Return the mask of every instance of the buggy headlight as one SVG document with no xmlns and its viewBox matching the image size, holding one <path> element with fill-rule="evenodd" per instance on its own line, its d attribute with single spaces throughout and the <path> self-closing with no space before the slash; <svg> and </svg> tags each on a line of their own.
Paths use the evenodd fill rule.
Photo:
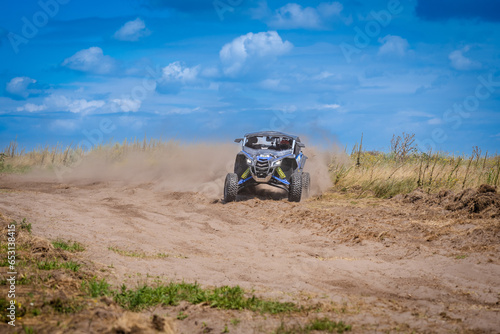
<svg viewBox="0 0 500 334">
<path fill-rule="evenodd" d="M 272 166 L 281 166 L 282 160 L 277 160 L 279 161 L 274 161 L 272 164 Z"/>
<path fill-rule="evenodd" d="M 246 161 L 248 165 L 251 165 L 252 164 L 252 160 L 247 158 Z"/>
</svg>

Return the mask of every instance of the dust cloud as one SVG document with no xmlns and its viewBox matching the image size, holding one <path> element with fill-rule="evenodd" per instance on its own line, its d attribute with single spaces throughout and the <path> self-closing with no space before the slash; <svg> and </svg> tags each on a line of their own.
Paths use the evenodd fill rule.
<svg viewBox="0 0 500 334">
<path fill-rule="evenodd" d="M 117 146 L 91 151 L 71 166 L 55 167 L 50 170 L 44 169 L 33 170 L 28 177 L 34 181 L 44 181 L 59 182 L 65 184 L 74 184 L 97 182 L 117 182 L 129 186 L 149 184 L 153 190 L 169 192 L 197 192 L 213 199 L 221 198 L 223 192 L 224 180 L 227 173 L 233 172 L 235 157 L 241 148 L 238 144 L 214 143 L 200 144 L 167 144 L 159 147 L 142 149 L 125 148 Z M 329 172 L 329 165 L 333 158 L 340 151 L 335 147 L 329 150 L 307 147 L 304 152 L 308 157 L 305 168 L 311 175 L 311 196 L 319 195 L 331 187 L 332 183 Z M 266 191 L 272 192 L 271 187 L 265 187 Z"/>
</svg>

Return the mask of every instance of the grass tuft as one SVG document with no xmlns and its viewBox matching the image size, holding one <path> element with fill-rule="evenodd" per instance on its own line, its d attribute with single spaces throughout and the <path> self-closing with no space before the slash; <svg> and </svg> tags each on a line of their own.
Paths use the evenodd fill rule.
<svg viewBox="0 0 500 334">
<path fill-rule="evenodd" d="M 55 248 L 62 249 L 71 252 L 81 252 L 85 251 L 85 247 L 81 244 L 75 241 L 71 242 L 72 241 L 65 241 L 61 239 L 58 239 L 52 242 L 52 243 Z"/>
<path fill-rule="evenodd" d="M 110 289 L 111 285 L 104 280 L 106 279 L 97 280 L 94 276 L 91 280 L 87 281 L 82 281 L 81 286 L 81 290 L 85 292 L 92 297 L 110 296 L 114 292 Z"/>
<path fill-rule="evenodd" d="M 20 224 L 20 228 L 23 229 L 27 230 L 28 233 L 31 233 L 32 229 L 32 224 L 27 222 L 27 219 L 25 218 L 24 217 Z"/>
<path fill-rule="evenodd" d="M 197 283 L 192 284 L 191 283 L 172 283 L 155 287 L 143 286 L 136 289 L 128 289 L 123 285 L 120 291 L 115 294 L 115 301 L 123 307 L 135 311 L 149 307 L 159 305 L 176 305 L 182 300 L 187 301 L 193 304 L 206 303 L 214 308 L 239 310 L 246 309 L 257 312 L 274 314 L 288 312 L 298 311 L 300 309 L 294 304 L 263 300 L 254 296 L 247 298 L 243 289 L 238 286 L 232 287 L 226 286 L 209 289 L 203 289 Z"/>
<path fill-rule="evenodd" d="M 42 261 L 37 263 L 37 265 L 38 269 L 43 270 L 52 270 L 64 268 L 76 272 L 78 271 L 81 265 L 75 262 L 71 261 L 64 262 L 60 262 L 56 260 L 45 260 L 47 261 Z"/>
<path fill-rule="evenodd" d="M 319 331 L 331 333 L 343 333 L 352 329 L 352 327 L 343 323 L 342 321 L 338 322 L 333 321 L 327 318 L 321 318 L 319 319 L 314 319 L 308 322 L 305 326 L 301 326 L 300 324 L 288 325 L 282 322 L 280 326 L 274 331 L 274 334 L 308 334 L 314 331 Z"/>
</svg>

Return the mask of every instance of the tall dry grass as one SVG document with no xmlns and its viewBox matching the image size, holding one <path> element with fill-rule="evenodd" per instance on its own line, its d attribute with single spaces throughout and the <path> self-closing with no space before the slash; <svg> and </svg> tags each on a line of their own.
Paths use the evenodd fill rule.
<svg viewBox="0 0 500 334">
<path fill-rule="evenodd" d="M 145 137 L 143 140 L 135 139 L 131 141 L 125 139 L 122 143 L 112 142 L 104 143 L 95 146 L 90 150 L 86 150 L 82 147 L 72 145 L 65 147 L 59 144 L 52 146 L 40 146 L 28 152 L 24 150 L 19 150 L 17 141 L 11 141 L 0 155 L 0 172 L 9 173 L 23 173 L 35 168 L 49 169 L 64 166 L 71 166 L 85 158 L 98 158 L 103 161 L 114 162 L 126 157 L 128 153 L 140 151 L 144 151 L 153 154 L 159 151 L 167 151 L 173 147 L 177 147 L 179 143 L 172 140 L 166 141 L 154 139 L 149 139 Z"/>
<path fill-rule="evenodd" d="M 413 152 L 402 159 L 393 153 L 371 152 L 360 152 L 354 149 L 350 156 L 350 160 L 346 164 L 345 159 L 338 161 L 334 158 L 330 165 L 334 187 L 342 191 L 355 190 L 359 196 L 372 195 L 379 197 L 388 198 L 401 193 L 408 193 L 418 188 L 430 193 L 437 192 L 444 189 L 457 191 L 465 188 L 476 187 L 482 184 L 498 186 L 500 169 L 500 155 L 489 156 L 487 152 L 483 155 L 479 148 L 475 147 L 470 155 L 455 156 L 441 152 L 431 153 L 433 152 L 423 153 Z"/>
</svg>

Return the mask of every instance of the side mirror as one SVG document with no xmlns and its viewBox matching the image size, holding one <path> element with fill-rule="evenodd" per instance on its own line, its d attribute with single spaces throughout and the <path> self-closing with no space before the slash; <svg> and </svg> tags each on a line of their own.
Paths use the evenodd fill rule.
<svg viewBox="0 0 500 334">
<path fill-rule="evenodd" d="M 239 143 L 244 139 L 242 138 L 238 138 L 234 140 L 234 142 Z"/>
<path fill-rule="evenodd" d="M 302 148 L 306 147 L 304 146 L 306 145 L 300 142 L 296 142 L 296 145 Z"/>
</svg>

